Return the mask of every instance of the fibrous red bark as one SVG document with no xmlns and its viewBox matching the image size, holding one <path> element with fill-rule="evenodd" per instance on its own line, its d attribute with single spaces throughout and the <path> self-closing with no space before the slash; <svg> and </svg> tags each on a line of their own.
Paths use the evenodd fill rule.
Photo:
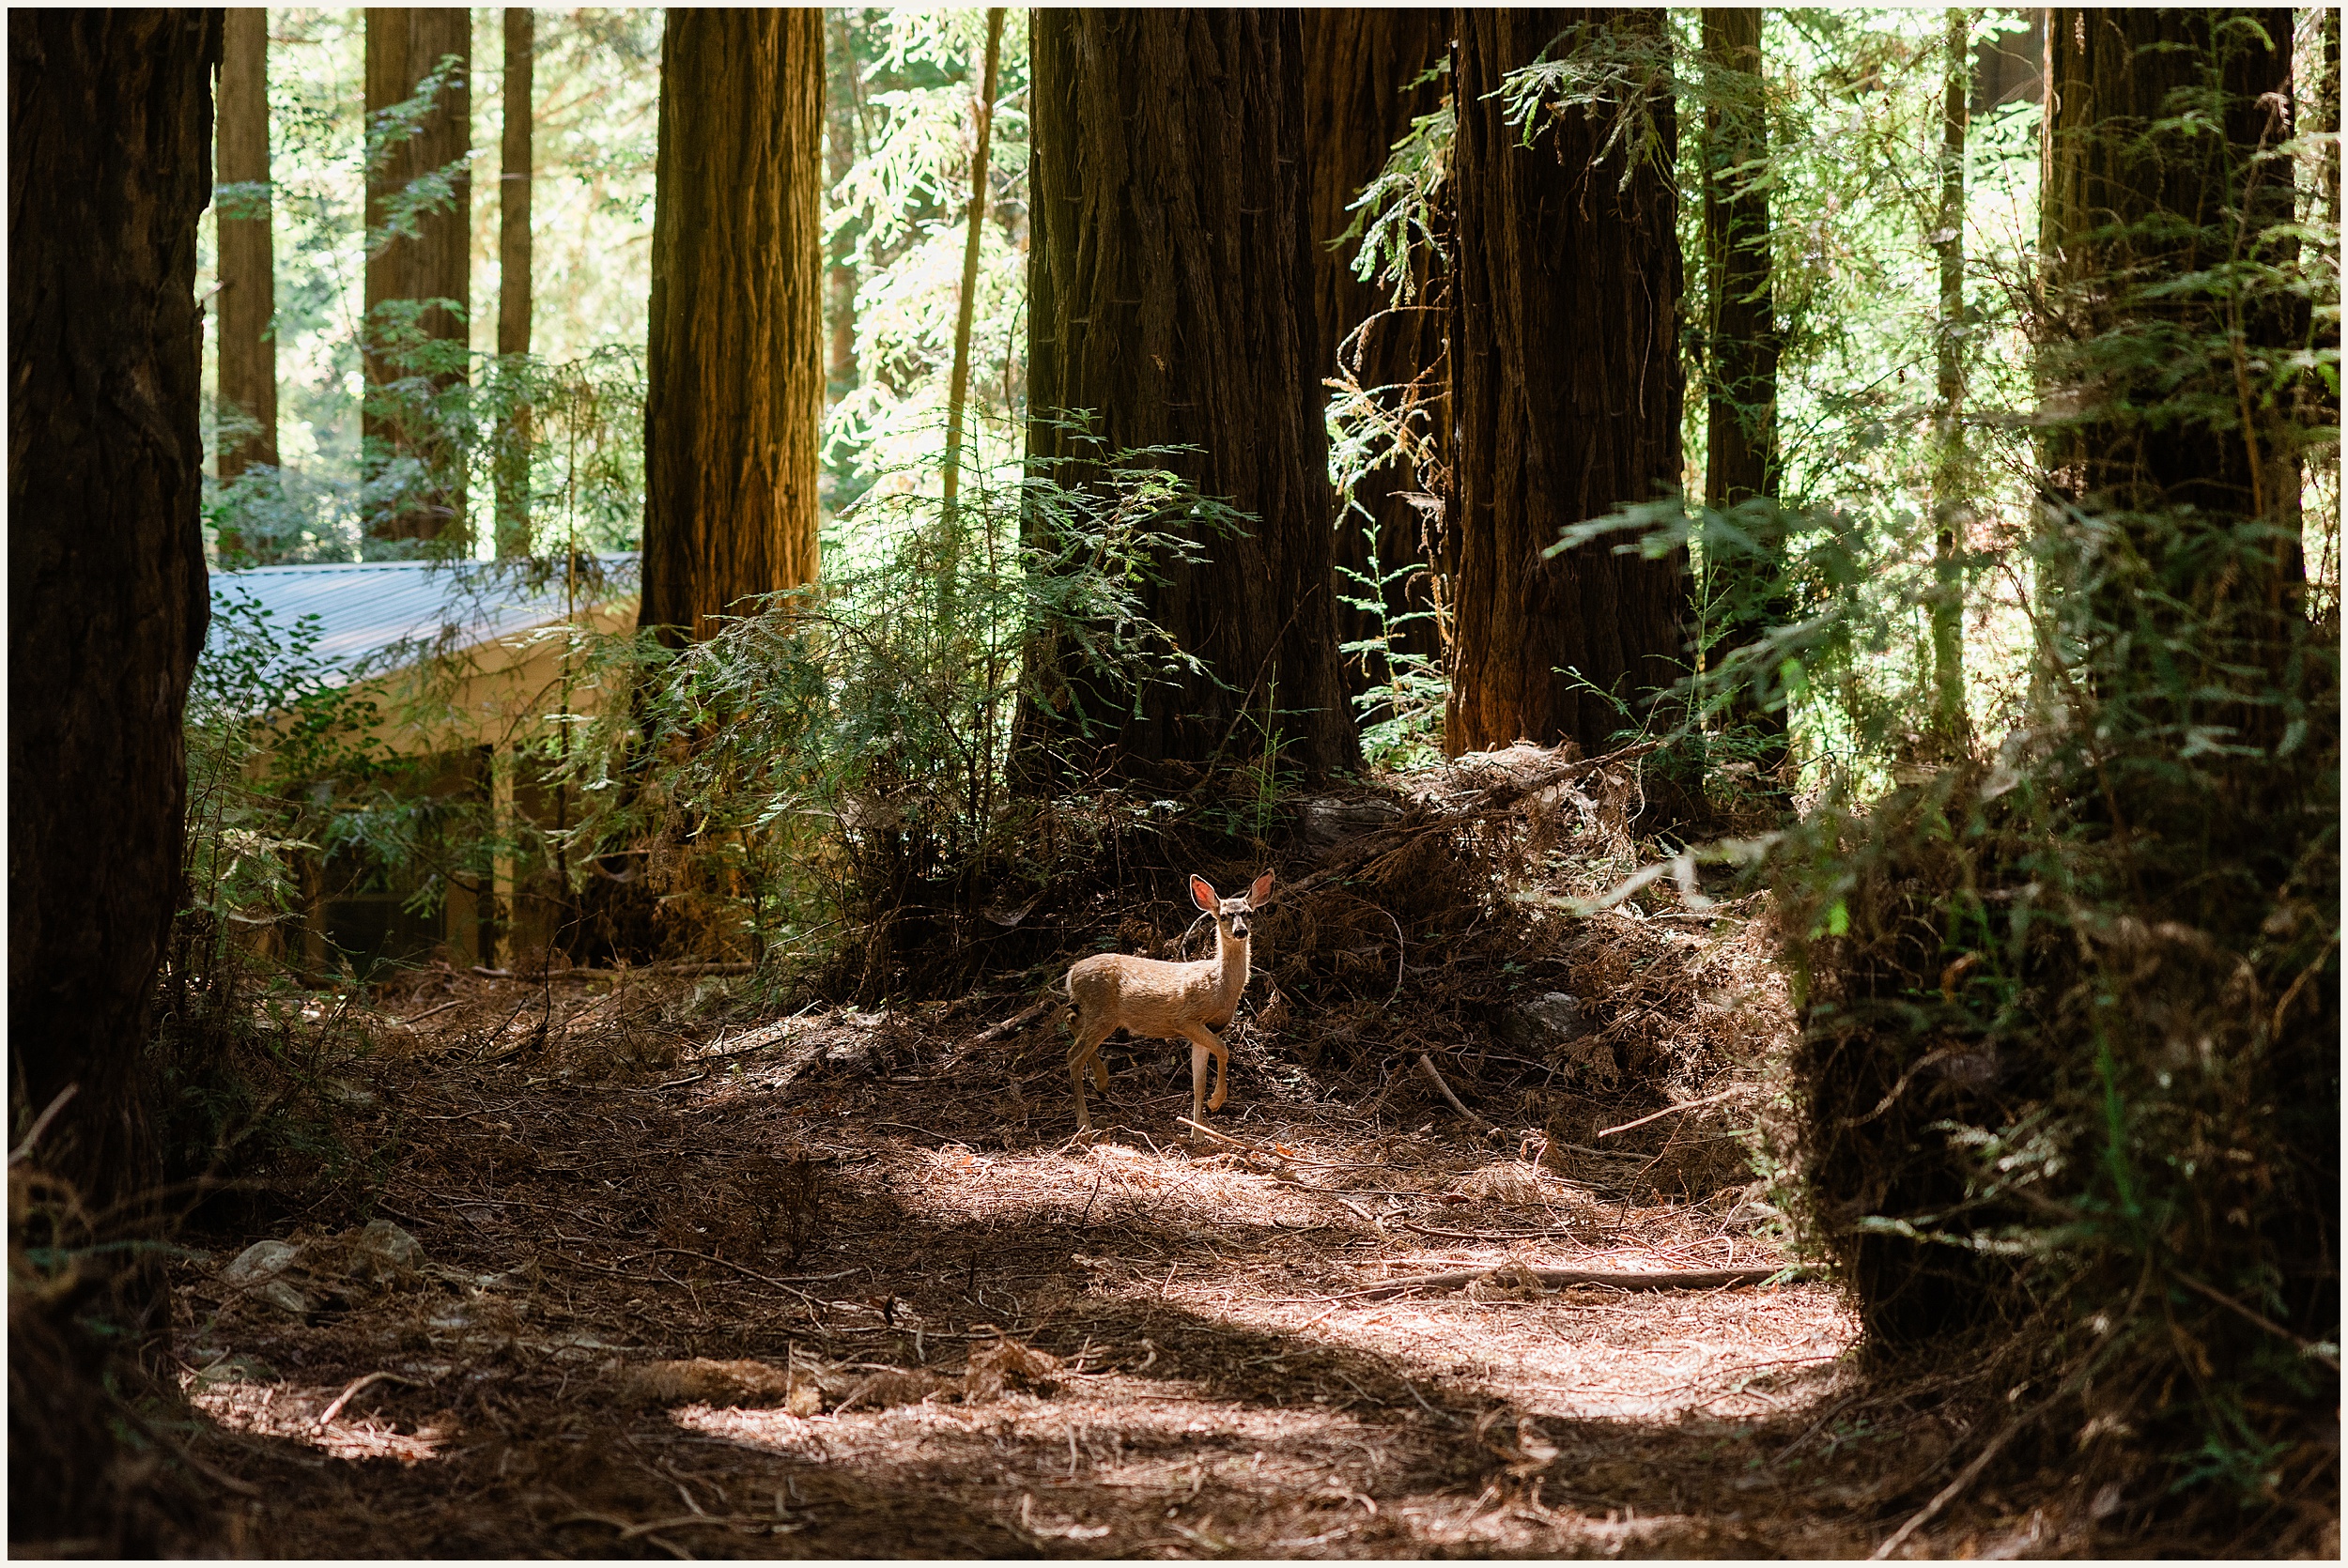
<svg viewBox="0 0 2348 1568">
<path fill-rule="evenodd" d="M 1609 31 L 1632 40 L 1661 28 L 1661 13 L 1636 10 L 1460 10 L 1455 54 L 1457 238 L 1450 330 L 1457 446 L 1447 525 L 1457 545 L 1455 665 L 1444 744 L 1453 754 L 1527 739 L 1602 749 L 1685 671 L 1687 566 L 1684 550 L 1648 559 L 1602 540 L 1546 558 L 1564 528 L 1661 495 L 1679 482 L 1682 379 L 1676 334 L 1681 270 L 1669 176 L 1676 130 L 1668 95 L 1629 108 L 1650 116 L 1658 146 L 1639 153 L 1637 137 L 1600 158 L 1614 106 L 1539 110 L 1530 146 L 1495 96 L 1507 73 Z"/>
<path fill-rule="evenodd" d="M 1202 762 L 1258 754 L 1273 731 L 1286 759 L 1316 774 L 1353 763 L 1359 747 L 1344 707 L 1336 652 L 1321 346 L 1312 306 L 1301 23 L 1292 10 L 1039 10 L 1032 24 L 1033 227 L 1030 254 L 1030 454 L 1041 471 L 1083 483 L 1096 450 L 1073 439 L 1058 422 L 1089 410 L 1094 436 L 1111 452 L 1172 443 L 1197 447 L 1167 461 L 1204 492 L 1257 517 L 1245 537 L 1213 537 L 1204 561 L 1174 565 L 1148 595 L 1152 619 L 1217 676 L 1151 687 L 1114 738 L 1124 763 Z"/>
<path fill-rule="evenodd" d="M 704 638 L 746 598 L 809 584 L 818 577 L 817 436 L 824 399 L 821 227 L 825 37 L 819 9 L 672 9 L 664 37 L 646 409 L 646 497 L 641 623 L 681 639 Z"/>
</svg>

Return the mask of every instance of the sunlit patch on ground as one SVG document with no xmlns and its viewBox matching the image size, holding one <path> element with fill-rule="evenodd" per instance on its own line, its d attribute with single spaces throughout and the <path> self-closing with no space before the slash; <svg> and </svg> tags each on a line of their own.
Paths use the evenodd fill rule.
<svg viewBox="0 0 2348 1568">
<path fill-rule="evenodd" d="M 456 1436 L 457 1424 L 452 1414 L 410 1425 L 375 1414 L 354 1414 L 347 1405 L 337 1409 L 338 1389 L 283 1382 L 261 1382 L 190 1374 L 181 1378 L 191 1404 L 228 1430 L 295 1442 L 341 1460 L 390 1459 L 409 1466 L 440 1457 L 445 1445 Z"/>
</svg>

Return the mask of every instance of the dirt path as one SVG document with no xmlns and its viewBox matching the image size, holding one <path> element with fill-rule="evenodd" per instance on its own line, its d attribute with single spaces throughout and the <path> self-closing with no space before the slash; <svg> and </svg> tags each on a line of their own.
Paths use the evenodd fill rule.
<svg viewBox="0 0 2348 1568">
<path fill-rule="evenodd" d="M 1170 1049 L 1120 1055 L 1100 1144 L 1065 1147 L 1066 1087 L 1048 1040 L 971 1053 L 909 1022 L 837 1013 L 767 1044 L 656 1048 L 667 1024 L 586 993 L 560 1002 L 550 1041 L 513 1053 L 461 1010 L 396 1036 L 343 1086 L 383 1152 L 372 1217 L 401 1226 L 423 1253 L 371 1285 L 318 1263 L 280 1277 L 311 1290 L 317 1310 L 296 1316 L 223 1272 L 254 1235 L 202 1237 L 211 1254 L 184 1264 L 179 1352 L 205 1426 L 194 1450 L 236 1500 L 234 1546 L 250 1554 L 316 1556 L 1244 1556 L 1864 1554 L 1945 1477 L 1953 1435 L 1909 1395 L 1870 1388 L 1849 1356 L 1853 1324 L 1827 1285 L 1686 1292 L 1543 1291 L 1498 1276 L 1459 1291 L 1349 1301 L 1343 1294 L 1395 1276 L 1513 1261 L 1628 1269 L 1753 1266 L 1775 1255 L 1722 1207 L 1631 1207 L 1593 1166 L 1581 1184 L 1525 1165 L 1413 1095 L 1385 1100 L 1242 1070 L 1218 1126 L 1285 1151 L 1288 1179 L 1245 1158 L 1186 1154 L 1168 1141 L 1188 1097 Z M 2043 1522 L 1972 1499 L 1923 1549 L 2029 1550 Z M 474 987 L 479 1015 L 505 1014 L 524 989 Z M 599 1054 L 562 1046 L 600 1007 Z M 362 1218 L 324 1211 L 296 1242 Z"/>
</svg>

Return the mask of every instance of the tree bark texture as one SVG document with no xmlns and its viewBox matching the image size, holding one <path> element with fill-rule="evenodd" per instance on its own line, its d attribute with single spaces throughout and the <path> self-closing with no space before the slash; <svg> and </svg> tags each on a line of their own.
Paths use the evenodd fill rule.
<svg viewBox="0 0 2348 1568">
<path fill-rule="evenodd" d="M 825 12 L 827 45 L 827 93 L 826 108 L 826 171 L 832 189 L 842 186 L 863 149 L 858 99 L 857 66 L 854 52 L 854 35 L 843 12 L 830 8 Z M 835 405 L 857 386 L 858 378 L 856 336 L 857 271 L 853 259 L 857 235 L 849 230 L 833 236 L 828 260 L 826 313 L 829 333 L 826 382 L 826 406 Z"/>
<path fill-rule="evenodd" d="M 1701 13 L 1706 63 L 1717 70 L 1716 91 L 1706 111 L 1704 215 L 1710 322 L 1707 337 L 1711 377 L 1706 390 L 1707 432 L 1707 504 L 1719 509 L 1776 492 L 1775 413 L 1777 357 L 1766 161 L 1769 152 L 1761 79 L 1761 11 L 1756 8 L 1713 8 Z"/>
<path fill-rule="evenodd" d="M 365 99 L 372 146 L 376 115 L 416 96 L 421 83 L 453 55 L 456 63 L 416 130 L 371 163 L 367 180 L 366 223 L 372 243 L 365 267 L 364 298 L 371 344 L 382 326 L 378 308 L 393 301 L 448 300 L 456 309 L 435 304 L 421 311 L 416 322 L 425 338 L 464 345 L 471 304 L 471 179 L 466 156 L 471 137 L 471 12 L 465 8 L 370 8 L 365 13 Z M 443 474 L 426 494 L 378 525 L 378 533 L 390 538 L 448 538 L 462 530 L 464 512 L 462 473 Z M 363 434 L 381 454 L 408 453 L 445 469 L 449 456 L 431 434 L 378 408 L 363 416 Z M 413 235 L 384 236 L 394 200 L 419 177 L 449 168 L 451 193 L 447 203 L 416 216 Z M 365 357 L 369 382 L 378 384 L 410 375 L 395 354 L 371 350 Z"/>
<path fill-rule="evenodd" d="M 1359 746 L 1343 705 L 1332 588 L 1331 502 L 1307 207 L 1301 23 L 1294 10 L 1038 10 L 1032 19 L 1033 222 L 1030 254 L 1030 459 L 1039 469 L 1071 484 L 1089 481 L 1093 453 L 1054 423 L 1088 411 L 1107 453 L 1165 443 L 1197 447 L 1167 460 L 1200 490 L 1259 518 L 1246 536 L 1203 540 L 1209 560 L 1168 571 L 1149 592 L 1151 617 L 1218 677 L 1151 687 L 1116 738 L 1119 764 L 1204 763 L 1261 753 L 1267 706 L 1286 760 L 1316 775 L 1355 763 Z M 1071 746 L 1070 738 L 1030 722 L 1027 744 Z"/>
<path fill-rule="evenodd" d="M 1661 148 L 1626 177 L 1620 148 L 1598 161 L 1608 126 L 1583 110 L 1543 110 L 1530 147 L 1493 98 L 1506 73 L 1532 63 L 1547 45 L 1600 28 L 1653 32 L 1661 13 L 1629 10 L 1462 10 L 1458 13 L 1453 82 L 1460 120 L 1454 152 L 1458 234 L 1449 329 L 1457 438 L 1447 524 L 1457 540 L 1454 674 L 1444 744 L 1452 755 L 1528 739 L 1600 750 L 1684 670 L 1688 587 L 1685 551 L 1649 560 L 1602 540 L 1545 560 L 1563 528 L 1660 495 L 1679 482 L 1682 381 L 1676 333 L 1681 270 L 1669 176 L 1676 128 L 1667 97 L 1648 104 Z M 1634 709 L 1629 720 L 1583 682 Z"/>
<path fill-rule="evenodd" d="M 1703 208 L 1707 281 L 1707 507 L 1720 512 L 1758 498 L 1775 499 L 1779 484 L 1776 414 L 1779 347 L 1775 322 L 1768 171 L 1769 145 L 1762 69 L 1760 8 L 1714 8 L 1701 13 L 1705 66 L 1713 78 L 1705 118 Z M 1777 586 L 1784 570 L 1782 539 L 1776 526 L 1755 518 L 1754 553 L 1709 561 L 1707 600 L 1721 620 L 1707 660 L 1709 669 L 1790 616 L 1792 607 Z M 1784 761 L 1785 715 L 1755 701 L 1747 682 L 1729 702 L 1728 717 L 1764 739 L 1756 762 L 1765 776 Z"/>
<path fill-rule="evenodd" d="M 533 171 L 534 13 L 528 8 L 503 8 L 503 67 L 500 230 L 500 292 L 497 351 L 500 355 L 529 353 L 532 323 L 532 190 Z"/>
<path fill-rule="evenodd" d="M 278 465 L 272 237 L 269 204 L 247 195 L 236 205 L 245 216 L 218 216 L 218 389 L 224 421 L 218 445 L 215 472 L 223 483 L 235 479 L 249 464 Z M 237 8 L 225 10 L 223 57 L 218 87 L 216 180 L 222 185 L 265 185 L 270 180 L 266 9 Z M 246 421 L 258 429 L 238 429 Z"/>
<path fill-rule="evenodd" d="M 78 1089 L 39 1140 L 39 1165 L 74 1183 L 93 1213 L 151 1193 L 160 1170 L 142 1105 L 141 1060 L 149 1036 L 152 980 L 180 894 L 185 763 L 181 723 L 189 678 L 209 620 L 201 528 L 201 362 L 194 285 L 198 221 L 212 192 L 212 69 L 222 56 L 220 10 L 18 9 L 9 14 L 9 1067 L 14 1137 L 70 1085 Z"/>
<path fill-rule="evenodd" d="M 2297 538 L 2300 453 L 2281 411 L 2248 391 L 2241 368 L 2307 340 L 2306 306 L 2273 287 L 2238 300 L 2186 282 L 2233 259 L 2287 260 L 2293 201 L 2290 180 L 2274 165 L 2253 169 L 2253 154 L 2289 137 L 2291 12 L 2281 8 L 2215 10 L 2054 8 L 2048 14 L 2049 103 L 2041 242 L 2047 268 L 2051 341 L 2041 358 L 2049 406 L 2064 416 L 2047 439 L 2050 491 L 2062 503 L 2122 524 L 2087 563 L 2093 616 L 2121 627 L 2178 604 L 2273 655 L 2287 644 L 2304 570 Z M 2157 520 L 2188 506 L 2198 518 L 2250 518 L 2274 530 L 2272 548 L 2253 570 L 2213 571 L 2197 529 Z M 2217 136 L 2181 128 L 2174 116 L 2215 86 L 2223 93 Z M 2156 636 L 2134 638 L 2131 660 L 2162 658 Z M 2147 356 L 2139 346 L 2165 336 L 2192 352 Z M 2184 418 L 2145 418 L 2163 409 L 2183 410 Z M 2168 679 L 2146 662 L 2147 683 Z M 2212 346 L 2234 338 L 2239 354 Z M 2263 717 L 2242 715 L 2254 733 Z"/>
<path fill-rule="evenodd" d="M 639 621 L 675 639 L 705 638 L 742 599 L 811 583 L 818 576 L 817 440 L 824 396 L 821 282 L 824 57 L 822 12 L 811 8 L 671 10 L 664 37 L 648 367 L 643 596 Z"/>
<path fill-rule="evenodd" d="M 506 8 L 502 13 L 504 79 L 503 83 L 500 199 L 500 284 L 497 351 L 501 358 L 530 353 L 533 303 L 532 191 L 533 175 L 534 12 L 527 8 Z M 497 554 L 503 559 L 530 554 L 528 463 L 532 420 L 526 405 L 510 409 L 510 430 L 501 447 L 495 482 L 495 521 Z"/>
<path fill-rule="evenodd" d="M 1441 279 L 1424 278 L 1412 302 L 1392 310 L 1384 287 L 1354 277 L 1355 245 L 1336 243 L 1359 216 L 1349 209 L 1416 118 L 1441 107 L 1447 85 L 1418 80 L 1449 52 L 1450 11 L 1435 8 L 1381 9 L 1340 8 L 1304 10 L 1305 92 L 1315 310 L 1325 377 L 1341 362 L 1365 389 L 1417 387 L 1416 402 L 1434 404 L 1434 436 L 1440 447 L 1449 423 L 1443 373 L 1444 306 Z M 1388 463 L 1357 479 L 1352 500 L 1360 510 L 1337 516 L 1333 549 L 1338 575 L 1337 631 L 1341 643 L 1380 636 L 1383 618 L 1343 601 L 1372 596 L 1351 574 L 1367 574 L 1373 550 L 1382 574 L 1416 563 L 1428 574 L 1396 583 L 1383 592 L 1386 620 L 1432 609 L 1437 518 L 1404 498 L 1421 492 L 1421 477 L 1402 463 Z M 1393 650 L 1441 659 L 1441 637 L 1432 623 L 1416 621 L 1394 636 Z M 1349 658 L 1343 673 L 1349 696 L 1359 695 L 1380 672 Z M 1381 395 L 1381 406 L 1399 410 L 1408 395 L 1398 391 Z"/>
</svg>

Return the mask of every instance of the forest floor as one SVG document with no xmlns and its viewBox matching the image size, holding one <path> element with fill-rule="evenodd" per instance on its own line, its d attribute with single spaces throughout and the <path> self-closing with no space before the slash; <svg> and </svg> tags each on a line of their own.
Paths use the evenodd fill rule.
<svg viewBox="0 0 2348 1568">
<path fill-rule="evenodd" d="M 2121 1493 L 2071 1469 L 2060 1438 L 1986 1469 L 2013 1418 L 1979 1357 L 1891 1365 L 1869 1351 L 1841 1291 L 1790 1268 L 1770 1162 L 1790 1158 L 1792 1005 L 1760 895 L 1703 888 L 1685 859 L 1661 882 L 1628 829 L 1639 796 L 1631 769 L 1522 746 L 1294 807 L 1278 841 L 1219 839 L 1111 792 L 1068 822 L 1044 900 L 984 913 L 988 993 L 877 1012 L 813 1005 L 779 1018 L 749 976 L 564 967 L 527 980 L 431 966 L 368 988 L 255 998 L 255 1034 L 287 1066 L 267 1101 L 314 1153 L 247 1160 L 258 1176 L 200 1216 L 175 1268 L 176 1355 L 196 1418 L 187 1448 L 224 1504 L 225 1551 L 264 1556 L 884 1557 L 2019 1556 L 2209 1552 L 2209 1540 L 2120 1538 Z M 1075 1141 L 1061 1022 L 1021 1009 L 1084 951 L 1197 956 L 1184 869 L 1240 884 L 1271 864 L 1283 880 L 1255 924 L 1255 976 L 1232 1027 L 1230 1100 L 1189 1143 L 1187 1049 L 1112 1040 L 1096 1139 Z M 950 992 L 968 973 L 969 944 L 872 938 L 889 994 Z M 1747 1270 L 1738 1285 L 1636 1290 L 1541 1279 L 1559 1268 L 1612 1275 Z"/>
<path fill-rule="evenodd" d="M 1835 1288 L 1806 1282 L 1705 1291 L 1550 1290 L 1503 1270 L 1461 1288 L 1352 1295 L 1398 1277 L 1527 1262 L 1623 1271 L 1755 1266 L 1780 1261 L 1734 1188 L 1708 1201 L 1637 1204 L 1609 1156 L 1529 1165 L 1405 1076 L 1384 1089 L 1240 1053 L 1230 1101 L 1209 1124 L 1271 1150 L 1181 1146 L 1187 1054 L 1155 1042 L 1109 1050 L 1115 1083 L 1092 1145 L 1076 1145 L 1058 1033 L 1043 1026 L 987 1047 L 930 1015 L 817 1011 L 745 1035 L 681 1023 L 683 982 L 618 977 L 529 984 L 440 973 L 375 998 L 378 1043 L 332 1086 L 375 1134 L 369 1232 L 281 1221 L 266 1234 L 303 1250 L 232 1266 L 257 1235 L 201 1235 L 178 1270 L 177 1353 L 200 1420 L 190 1449 L 227 1504 L 231 1553 L 270 1556 L 1290 1557 L 1865 1555 L 1962 1465 L 1965 1430 L 1924 1378 L 1871 1376 Z M 1908 1541 L 1900 1555 L 2031 1555 L 2082 1549 L 2091 1523 L 1978 1489 Z"/>
</svg>

